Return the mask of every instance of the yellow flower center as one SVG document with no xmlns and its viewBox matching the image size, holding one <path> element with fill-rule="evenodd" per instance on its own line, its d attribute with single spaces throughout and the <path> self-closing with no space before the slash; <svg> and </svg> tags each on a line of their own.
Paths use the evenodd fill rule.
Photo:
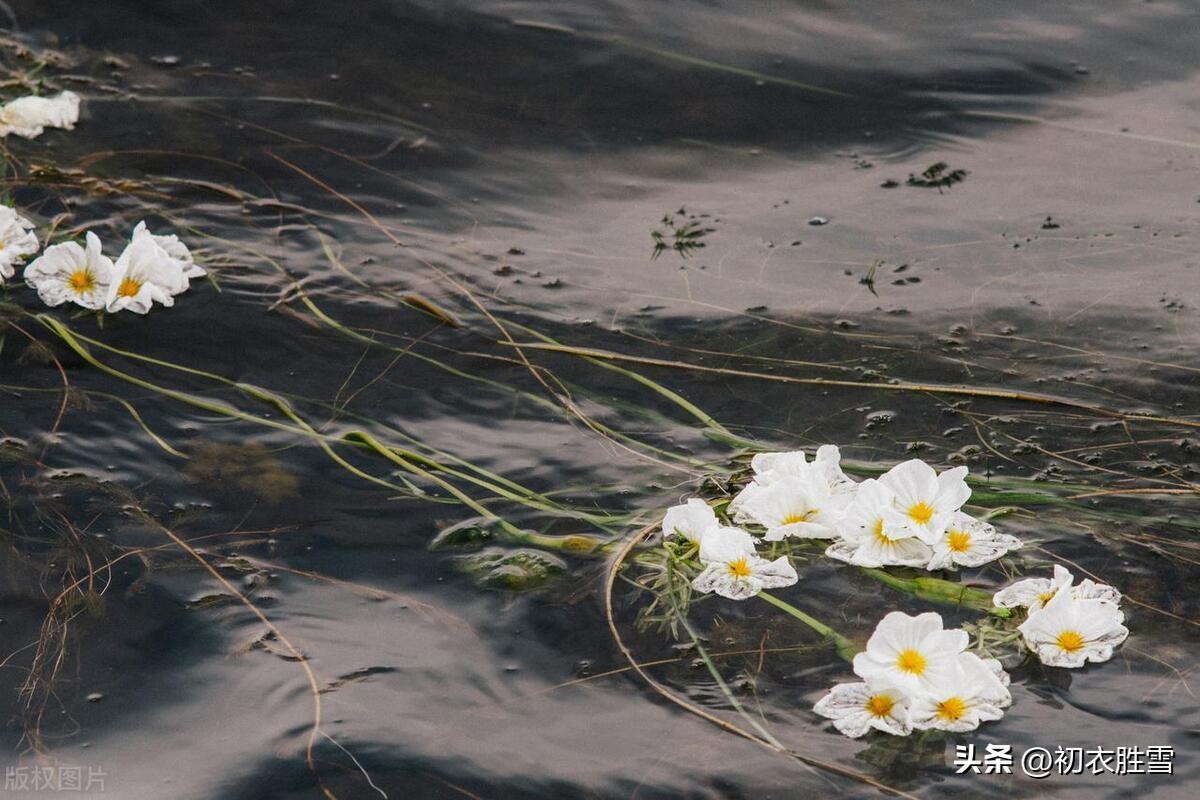
<svg viewBox="0 0 1200 800">
<path fill-rule="evenodd" d="M 68 280 L 70 288 L 77 293 L 81 294 L 92 291 L 96 286 L 94 274 L 85 268 L 82 268 L 72 273 Z"/>
<path fill-rule="evenodd" d="M 932 518 L 934 511 L 933 507 L 922 501 L 911 506 L 907 512 L 908 516 L 914 521 L 922 525 L 927 524 Z"/>
<path fill-rule="evenodd" d="M 901 651 L 897 658 L 896 665 L 900 671 L 920 676 L 925 672 L 927 664 L 926 658 L 919 652 L 913 649 L 906 649 Z"/>
<path fill-rule="evenodd" d="M 1067 653 L 1071 653 L 1079 650 L 1083 647 L 1085 642 L 1084 638 L 1080 633 L 1073 630 L 1064 630 L 1056 637 L 1056 642 L 1061 649 Z"/>
<path fill-rule="evenodd" d="M 117 294 L 122 297 L 135 297 L 142 287 L 143 283 L 133 278 L 125 277 L 119 286 Z"/>
<path fill-rule="evenodd" d="M 953 696 L 939 703 L 937 707 L 937 715 L 946 720 L 953 721 L 960 719 L 967 710 L 967 705 L 960 697 Z"/>
<path fill-rule="evenodd" d="M 728 563 L 728 570 L 730 574 L 736 577 L 741 578 L 749 577 L 752 572 L 750 567 L 747 562 L 747 557 L 743 557 Z"/>
<path fill-rule="evenodd" d="M 876 520 L 873 531 L 873 536 L 878 543 L 885 545 L 889 545 L 893 544 L 895 540 L 889 537 L 884 534 L 884 519 L 881 517 Z"/>
<path fill-rule="evenodd" d="M 970 533 L 964 530 L 959 530 L 951 529 L 948 533 L 948 546 L 950 550 L 957 552 L 964 552 L 968 551 L 971 543 L 971 537 Z"/>
<path fill-rule="evenodd" d="M 1051 590 L 1052 591 L 1045 592 L 1038 595 L 1038 598 L 1041 604 L 1044 605 L 1048 603 L 1054 597 L 1055 591 Z"/>
<path fill-rule="evenodd" d="M 893 698 L 885 694 L 878 694 L 870 697 L 867 701 L 865 705 L 866 710 L 873 716 L 878 717 L 884 717 L 890 714 L 895 704 Z"/>
<path fill-rule="evenodd" d="M 809 521 L 818 513 L 818 509 L 811 509 L 801 513 L 791 513 L 784 517 L 781 524 L 786 525 Z"/>
</svg>

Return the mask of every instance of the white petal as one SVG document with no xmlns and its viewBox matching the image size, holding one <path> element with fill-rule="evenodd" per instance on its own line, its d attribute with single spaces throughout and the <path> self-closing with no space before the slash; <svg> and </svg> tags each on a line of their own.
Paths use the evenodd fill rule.
<svg viewBox="0 0 1200 800">
<path fill-rule="evenodd" d="M 1029 607 L 1035 604 L 1040 605 L 1040 596 L 1053 591 L 1053 585 L 1049 579 L 1041 578 L 1030 578 L 1019 580 L 999 591 L 993 596 L 993 603 L 997 606 L 1004 608 Z"/>
<path fill-rule="evenodd" d="M 719 526 L 718 519 L 710 506 L 701 499 L 691 498 L 685 504 L 674 506 L 667 510 L 662 525 L 663 537 L 678 535 L 694 542 L 699 542 L 705 533 Z"/>
<path fill-rule="evenodd" d="M 730 599 L 741 600 L 751 597 L 758 593 L 762 586 L 753 577 L 747 578 L 740 578 L 733 575 L 725 563 L 714 563 L 707 566 L 692 582 L 693 589 L 700 592 L 717 594 Z"/>
<path fill-rule="evenodd" d="M 779 588 L 797 583 L 798 575 L 786 556 L 783 556 L 772 561 L 767 561 L 763 559 L 754 559 L 756 563 L 752 566 L 753 574 L 759 581 L 762 588 Z"/>
<path fill-rule="evenodd" d="M 863 709 L 871 696 L 865 682 L 836 684 L 833 688 L 814 705 L 813 712 L 830 719 L 837 719 L 856 712 Z"/>
<path fill-rule="evenodd" d="M 938 488 L 936 472 L 926 463 L 918 459 L 912 459 L 895 466 L 879 478 L 880 482 L 896 493 L 902 506 L 921 501 L 932 502 L 937 493 Z"/>
<path fill-rule="evenodd" d="M 1097 583 L 1089 579 L 1084 579 L 1074 589 L 1073 594 L 1078 599 L 1097 599 L 1117 604 L 1121 602 L 1122 596 L 1120 592 L 1112 586 Z"/>
<path fill-rule="evenodd" d="M 944 513 L 958 511 L 969 498 L 971 491 L 965 482 L 968 469 L 964 466 L 959 466 L 943 472 L 937 476 L 938 489 L 935 497 L 934 506 Z"/>
<path fill-rule="evenodd" d="M 721 526 L 705 531 L 700 540 L 699 559 L 704 563 L 717 562 L 728 563 L 741 557 L 755 555 L 755 540 L 750 534 L 738 528 Z"/>
<path fill-rule="evenodd" d="M 848 563 L 855 564 L 854 558 L 858 549 L 858 545 L 844 540 L 837 540 L 826 549 L 825 556 Z"/>
</svg>

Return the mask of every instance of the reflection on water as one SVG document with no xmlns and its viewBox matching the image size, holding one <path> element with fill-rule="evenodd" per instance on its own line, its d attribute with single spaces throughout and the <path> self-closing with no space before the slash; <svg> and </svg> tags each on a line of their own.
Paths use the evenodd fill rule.
<svg viewBox="0 0 1200 800">
<path fill-rule="evenodd" d="M 7 192 L 45 230 L 90 227 L 116 239 L 145 215 L 183 234 L 216 276 L 164 313 L 105 321 L 57 312 L 96 366 L 37 321 L 30 291 L 4 289 L 0 359 L 0 630 L 6 764 L 33 764 L 32 746 L 62 763 L 103 766 L 109 795 L 123 798 L 598 797 L 872 796 L 877 790 L 774 754 L 666 703 L 632 672 L 605 625 L 602 584 L 612 545 L 738 465 L 744 442 L 803 448 L 832 440 L 863 470 L 917 453 L 933 463 L 966 463 L 993 488 L 1025 492 L 1003 527 L 1028 541 L 1024 572 L 1064 559 L 1127 593 L 1132 638 L 1112 663 L 1077 674 L 1017 668 L 1012 711 L 965 741 L 1025 746 L 1174 745 L 1176 776 L 1030 779 L 954 775 L 943 759 L 956 740 L 852 742 L 830 732 L 810 706 L 846 669 L 811 633 L 759 608 L 709 604 L 696 619 L 732 679 L 787 746 L 917 795 L 1171 796 L 1200 769 L 1187 733 L 1199 724 L 1188 676 L 1197 645 L 1194 578 L 1198 318 L 1195 6 L 1187 3 L 996 4 L 953 19 L 908 2 L 852 9 L 819 3 L 422 3 L 192 2 L 13 2 L 18 31 L 4 49 L 6 69 L 35 70 L 18 46 L 62 53 L 36 73 L 86 96 L 78 131 L 7 143 Z M 862 636 L 888 608 L 928 609 L 827 560 L 813 560 L 790 599 Z M 640 599 L 618 583 L 615 621 L 655 678 L 690 702 L 724 715 L 726 699 L 688 651 L 630 626 Z M 967 173 L 951 186 L 909 184 L 937 161 Z M 705 230 L 702 249 L 670 246 L 690 219 Z M 602 359 L 543 348 L 555 343 L 604 351 Z M 990 588 L 1007 578 L 985 569 L 967 579 Z M 959 394 L 922 391 L 921 384 L 970 388 Z"/>
</svg>

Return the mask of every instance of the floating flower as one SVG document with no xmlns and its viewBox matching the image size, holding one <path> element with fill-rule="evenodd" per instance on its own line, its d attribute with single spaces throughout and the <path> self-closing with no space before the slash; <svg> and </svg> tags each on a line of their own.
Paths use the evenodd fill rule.
<svg viewBox="0 0 1200 800">
<path fill-rule="evenodd" d="M 46 127 L 73 129 L 79 115 L 80 97 L 73 92 L 65 91 L 56 96 L 50 97 L 27 96 L 13 100 L 0 107 L 0 137 L 16 134 L 31 139 L 41 135 Z"/>
<path fill-rule="evenodd" d="M 853 661 L 854 673 L 867 680 L 885 680 L 915 694 L 936 686 L 954 671 L 959 656 L 968 646 L 969 640 L 966 632 L 958 629 L 944 630 L 941 616 L 935 612 L 927 612 L 914 617 L 897 611 L 888 614 L 880 621 L 868 642 L 865 651 L 857 654 Z"/>
<path fill-rule="evenodd" d="M 812 461 L 808 460 L 806 453 L 802 451 L 763 453 L 756 454 L 750 463 L 756 475 L 752 482 L 729 503 L 728 512 L 738 523 L 754 522 L 743 510 L 743 505 L 759 488 L 769 485 L 780 479 L 793 478 L 824 484 L 832 495 L 852 494 L 857 485 L 840 468 L 840 450 L 832 444 L 819 447 Z"/>
<path fill-rule="evenodd" d="M 702 542 L 702 559 L 707 556 L 707 567 L 691 582 L 694 590 L 705 593 L 714 592 L 729 599 L 740 600 L 754 596 L 764 589 L 788 586 L 796 583 L 799 577 L 785 555 L 771 562 L 747 551 L 738 536 L 709 535 Z"/>
<path fill-rule="evenodd" d="M 862 683 L 837 684 L 813 707 L 816 713 L 831 720 L 838 731 L 851 738 L 859 738 L 872 729 L 899 736 L 909 735 L 912 729 L 909 713 L 910 702 L 907 693 L 881 680 Z"/>
<path fill-rule="evenodd" d="M 918 459 L 912 459 L 896 466 L 880 477 L 879 481 L 896 494 L 896 506 L 906 518 L 906 522 L 922 540 L 931 545 L 936 544 L 941 538 L 954 515 L 970 497 L 970 490 L 964 480 L 967 473 L 967 467 L 956 467 L 939 474 L 929 465 Z"/>
<path fill-rule="evenodd" d="M 89 231 L 86 236 L 86 249 L 75 242 L 66 242 L 48 247 L 41 256 L 27 266 L 24 272 L 25 283 L 36 289 L 41 300 L 49 306 L 58 306 L 70 301 L 85 308 L 97 310 L 104 308 L 114 273 L 113 261 L 102 254 L 100 239 Z"/>
<path fill-rule="evenodd" d="M 679 536 L 698 544 L 705 534 L 719 526 L 719 522 L 712 508 L 701 499 L 691 498 L 684 504 L 674 506 L 667 510 L 662 523 L 662 530 L 664 538 Z"/>
<path fill-rule="evenodd" d="M 974 730 L 982 722 L 1000 719 L 1012 701 L 1010 692 L 985 661 L 970 653 L 961 653 L 954 663 L 954 668 L 934 685 L 914 699 L 910 713 L 914 728 L 963 732 Z"/>
<path fill-rule="evenodd" d="M 188 281 L 184 276 L 180 263 L 170 257 L 147 235 L 133 240 L 117 260 L 107 299 L 107 311 L 116 312 L 127 309 L 140 314 L 146 314 L 155 302 L 167 307 L 174 306 L 174 295 L 187 289 Z"/>
<path fill-rule="evenodd" d="M 175 234 L 161 235 L 152 234 L 146 227 L 146 223 L 143 221 L 138 223 L 133 232 L 132 241 L 136 241 L 141 238 L 148 238 L 156 244 L 167 257 L 177 262 L 184 278 L 189 279 L 201 277 L 207 274 L 205 270 L 194 262 L 194 258 L 188 247 Z M 184 289 L 188 288 L 185 281 Z"/>
<path fill-rule="evenodd" d="M 998 533 L 992 525 L 961 512 L 955 512 L 943 535 L 933 546 L 933 554 L 926 569 L 955 569 L 960 566 L 977 567 L 997 559 L 1006 553 L 1022 546 L 1021 540 L 1009 535 Z"/>
<path fill-rule="evenodd" d="M 826 484 L 832 492 L 853 491 L 856 484 L 840 468 L 840 449 L 834 445 L 822 445 L 817 450 L 812 461 L 808 460 L 806 453 L 802 451 L 763 453 L 756 454 L 753 458 L 751 464 L 756 475 L 755 482 L 765 485 L 771 483 L 775 478 L 789 476 L 820 481 Z"/>
<path fill-rule="evenodd" d="M 1107 601 L 1115 605 L 1120 603 L 1121 593 L 1113 587 L 1086 579 L 1073 587 L 1073 574 L 1060 565 L 1054 565 L 1053 578 L 1028 578 L 1017 581 L 996 593 L 993 598 L 994 605 L 1005 608 L 1024 607 L 1031 613 L 1044 607 L 1055 595 L 1059 589 L 1065 586 L 1071 587 L 1071 595 L 1077 599 L 1095 599 Z"/>
<path fill-rule="evenodd" d="M 1129 631 L 1123 624 L 1124 616 L 1117 605 L 1107 600 L 1097 599 L 1080 599 L 1075 597 L 1069 585 L 1062 586 L 1040 610 L 1033 612 L 1027 620 L 1018 627 L 1026 644 L 1042 662 L 1050 666 L 1074 668 L 1082 667 L 1087 662 L 1103 662 L 1110 659 L 1114 648 L 1127 638 Z"/>
<path fill-rule="evenodd" d="M 790 476 L 780 477 L 765 485 L 751 484 L 738 496 L 743 499 L 740 508 L 741 518 L 752 521 L 766 528 L 765 540 L 778 541 L 788 537 L 832 539 L 836 537 L 836 526 L 842 515 L 849 499 L 849 495 L 836 495 L 821 481 Z"/>
<path fill-rule="evenodd" d="M 932 556 L 932 549 L 917 537 L 914 530 L 905 524 L 905 518 L 896 509 L 894 492 L 876 480 L 868 479 L 859 484 L 854 500 L 838 524 L 838 530 L 842 538 L 826 550 L 827 556 L 860 566 L 877 567 L 888 565 L 924 566 Z"/>
<path fill-rule="evenodd" d="M 31 232 L 33 225 L 9 206 L 0 205 L 0 286 L 7 279 L 14 275 L 16 264 L 23 263 L 26 257 L 36 252 L 40 248 L 36 235 Z"/>
</svg>

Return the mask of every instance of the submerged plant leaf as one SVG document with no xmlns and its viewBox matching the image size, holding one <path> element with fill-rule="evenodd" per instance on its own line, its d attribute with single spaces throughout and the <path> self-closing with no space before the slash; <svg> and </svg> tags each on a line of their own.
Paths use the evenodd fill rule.
<svg viewBox="0 0 1200 800">
<path fill-rule="evenodd" d="M 36 460 L 33 455 L 29 453 L 27 444 L 23 441 L 19 439 L 11 437 L 0 439 L 0 461 L 27 463 L 31 463 Z"/>
<path fill-rule="evenodd" d="M 494 540 L 496 535 L 490 522 L 483 518 L 473 518 L 455 524 L 441 530 L 428 545 L 431 550 L 451 548 L 477 548 Z"/>
<path fill-rule="evenodd" d="M 206 442 L 196 447 L 185 470 L 188 477 L 197 482 L 252 496 L 266 502 L 278 502 L 291 498 L 298 493 L 299 479 L 285 468 L 282 462 L 274 456 L 260 443 L 239 444 Z"/>
<path fill-rule="evenodd" d="M 458 569 L 471 576 L 482 587 L 514 591 L 529 591 L 542 588 L 566 571 L 566 562 L 548 553 L 531 549 L 506 550 L 498 548 L 490 548 L 471 555 L 460 557 L 457 561 Z"/>
</svg>

